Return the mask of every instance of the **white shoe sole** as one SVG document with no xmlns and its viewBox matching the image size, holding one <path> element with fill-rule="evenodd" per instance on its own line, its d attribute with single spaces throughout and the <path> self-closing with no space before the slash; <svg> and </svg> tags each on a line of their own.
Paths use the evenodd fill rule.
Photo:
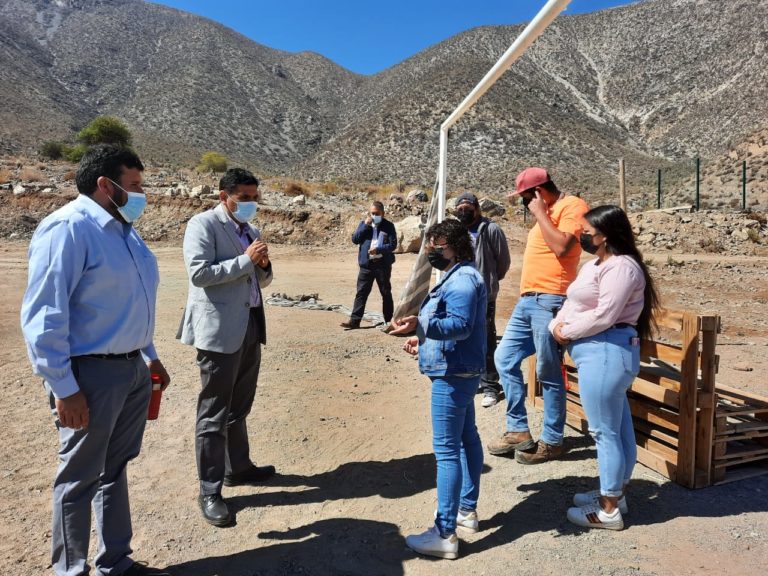
<svg viewBox="0 0 768 576">
<path fill-rule="evenodd" d="M 618 521 L 610 522 L 606 522 L 592 523 L 582 516 L 582 510 L 578 507 L 573 508 L 569 508 L 567 512 L 567 519 L 572 523 L 580 527 L 600 529 L 614 530 L 616 531 L 623 530 L 624 526 L 623 520 L 620 516 Z"/>
<path fill-rule="evenodd" d="M 411 537 L 406 537 L 405 542 L 407 547 L 417 553 L 423 555 L 452 560 L 458 558 L 458 551 L 454 551 L 431 549 L 424 549 L 420 548 L 411 541 Z"/>
</svg>

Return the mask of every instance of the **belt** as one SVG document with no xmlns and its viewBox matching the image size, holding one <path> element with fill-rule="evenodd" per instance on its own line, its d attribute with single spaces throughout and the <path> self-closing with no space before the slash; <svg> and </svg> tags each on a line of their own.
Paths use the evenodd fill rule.
<svg viewBox="0 0 768 576">
<path fill-rule="evenodd" d="M 623 323 L 618 323 L 614 324 L 611 328 L 614 329 L 629 328 L 633 328 L 637 327 L 635 325 L 630 323 L 622 322 Z"/>
<path fill-rule="evenodd" d="M 125 353 L 117 354 L 85 354 L 80 357 L 86 357 L 103 359 L 118 360 L 129 360 L 135 358 L 141 353 L 139 349 L 133 351 Z"/>
<path fill-rule="evenodd" d="M 553 296 L 552 295 L 558 296 L 560 295 L 547 293 L 528 291 L 530 292 L 525 292 L 520 295 L 520 297 L 535 297 L 543 295 Z"/>
</svg>

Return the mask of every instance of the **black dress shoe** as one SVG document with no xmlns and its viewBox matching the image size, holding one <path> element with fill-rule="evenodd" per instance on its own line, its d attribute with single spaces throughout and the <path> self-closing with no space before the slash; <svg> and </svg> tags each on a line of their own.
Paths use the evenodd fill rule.
<svg viewBox="0 0 768 576">
<path fill-rule="evenodd" d="M 198 499 L 199 505 L 204 518 L 209 523 L 217 527 L 225 526 L 231 523 L 232 519 L 225 501 L 220 494 L 214 494 L 210 495 L 201 495 Z"/>
<path fill-rule="evenodd" d="M 253 485 L 264 481 L 275 475 L 276 471 L 275 467 L 271 465 L 259 467 L 255 465 L 245 471 L 230 475 L 225 477 L 223 481 L 225 486 L 230 487 L 244 485 Z"/>
<path fill-rule="evenodd" d="M 147 566 L 145 562 L 135 562 L 119 576 L 173 576 L 168 572 Z"/>
</svg>

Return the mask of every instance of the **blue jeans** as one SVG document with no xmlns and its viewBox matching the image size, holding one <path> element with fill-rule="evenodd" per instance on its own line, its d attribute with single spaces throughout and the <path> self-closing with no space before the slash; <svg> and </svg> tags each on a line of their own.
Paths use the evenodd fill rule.
<svg viewBox="0 0 768 576">
<path fill-rule="evenodd" d="M 522 361 L 535 353 L 537 357 L 536 370 L 538 379 L 542 386 L 544 405 L 544 417 L 541 438 L 548 445 L 560 445 L 563 439 L 566 405 L 559 346 L 548 330 L 548 325 L 565 300 L 565 296 L 543 294 L 536 296 L 520 297 L 495 353 L 495 363 L 507 401 L 506 428 L 508 432 L 523 432 L 529 430 L 525 401 L 526 387 L 521 369 Z"/>
<path fill-rule="evenodd" d="M 474 396 L 479 383 L 479 377 L 463 378 L 452 376 L 432 377 L 431 411 L 433 434 L 433 447 L 437 462 L 437 493 L 438 503 L 435 523 L 443 536 L 455 533 L 458 510 L 476 510 L 479 495 L 480 479 L 483 464 L 483 453 L 482 446 L 475 422 Z"/>
<path fill-rule="evenodd" d="M 610 329 L 599 334 L 571 342 L 569 352 L 578 369 L 581 403 L 588 419 L 589 431 L 596 442 L 601 495 L 615 497 L 621 496 L 624 485 L 630 480 L 637 456 L 636 444 L 631 414 L 626 392 L 639 372 L 639 343 L 631 340 L 638 335 L 633 327 Z"/>
</svg>

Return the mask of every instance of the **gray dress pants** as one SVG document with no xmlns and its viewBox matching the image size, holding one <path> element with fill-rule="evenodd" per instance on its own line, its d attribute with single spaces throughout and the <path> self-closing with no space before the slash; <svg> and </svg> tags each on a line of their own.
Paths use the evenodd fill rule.
<svg viewBox="0 0 768 576">
<path fill-rule="evenodd" d="M 251 410 L 256 390 L 261 358 L 261 345 L 259 317 L 254 307 L 251 311 L 244 341 L 236 352 L 228 354 L 197 349 L 197 363 L 200 369 L 202 387 L 198 400 L 196 431 L 196 453 L 201 495 L 221 494 L 224 476 L 243 472 L 251 467 L 246 419 Z"/>
<path fill-rule="evenodd" d="M 120 575 L 134 563 L 130 558 L 132 532 L 126 471 L 127 462 L 139 455 L 151 392 L 150 374 L 142 356 L 130 359 L 102 359 L 91 357 L 76 357 L 71 359 L 72 369 L 81 391 L 85 394 L 89 409 L 89 427 L 82 430 L 61 427 L 57 421 L 60 442 L 59 465 L 53 488 L 52 564 L 56 576 L 79 576 L 89 572 L 87 562 L 91 523 L 91 504 L 95 515 L 99 547 L 94 562 L 98 576 Z M 55 414 L 54 396 L 46 384 L 51 406 Z"/>
</svg>

